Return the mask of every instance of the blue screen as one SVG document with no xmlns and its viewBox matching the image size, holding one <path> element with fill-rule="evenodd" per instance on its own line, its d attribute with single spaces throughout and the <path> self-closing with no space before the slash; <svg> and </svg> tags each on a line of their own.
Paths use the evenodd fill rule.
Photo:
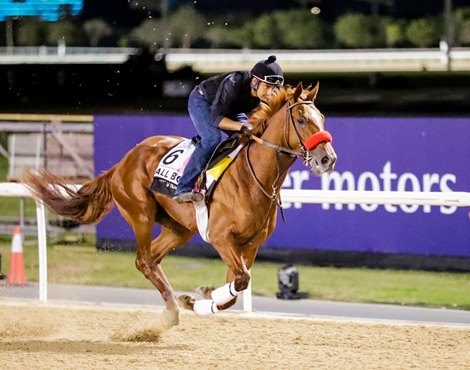
<svg viewBox="0 0 470 370">
<path fill-rule="evenodd" d="M 470 118 L 352 117 L 333 117 L 326 119 L 325 126 L 331 132 L 338 160 L 334 171 L 321 177 L 315 176 L 298 160 L 291 168 L 282 187 L 295 189 L 401 191 L 468 192 L 470 188 L 469 157 Z M 470 207 L 394 205 L 290 204 L 283 202 L 287 220 L 285 224 L 279 218 L 276 229 L 265 245 L 272 248 L 282 248 L 422 255 L 470 257 Z M 96 175 L 118 163 L 125 153 L 146 137 L 153 135 L 174 135 L 192 137 L 196 132 L 189 117 L 184 115 L 126 116 L 114 116 L 96 115 L 94 119 L 94 155 Z M 97 226 L 97 238 L 103 240 L 134 240 L 132 231 L 115 209 Z M 199 237 L 194 237 L 192 243 L 203 243 Z"/>
<path fill-rule="evenodd" d="M 64 12 L 69 12 L 70 14 L 75 16 L 79 14 L 83 7 L 83 0 L 0 0 L 0 21 L 4 21 L 10 17 L 35 16 L 40 18 L 45 21 L 58 21 Z"/>
</svg>

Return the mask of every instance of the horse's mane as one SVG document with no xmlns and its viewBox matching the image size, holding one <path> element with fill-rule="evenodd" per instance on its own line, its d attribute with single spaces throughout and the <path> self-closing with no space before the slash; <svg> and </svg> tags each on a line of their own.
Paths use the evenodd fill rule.
<svg viewBox="0 0 470 370">
<path fill-rule="evenodd" d="M 289 86 L 285 86 L 275 95 L 269 103 L 269 105 L 261 103 L 250 116 L 250 123 L 254 126 L 253 133 L 254 135 L 258 135 L 262 133 L 266 128 L 267 123 L 270 118 L 282 107 L 293 93 L 293 89 Z"/>
</svg>

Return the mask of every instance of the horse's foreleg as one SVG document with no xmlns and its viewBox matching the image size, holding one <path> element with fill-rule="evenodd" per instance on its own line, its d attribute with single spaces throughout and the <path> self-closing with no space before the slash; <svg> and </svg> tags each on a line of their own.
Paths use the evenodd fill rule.
<svg viewBox="0 0 470 370">
<path fill-rule="evenodd" d="M 198 315 L 203 316 L 214 314 L 233 305 L 236 301 L 237 296 L 242 292 L 235 289 L 234 282 L 230 282 L 223 286 L 215 289 L 208 287 L 199 288 L 198 293 L 202 294 L 207 299 L 197 300 L 193 297 L 188 295 L 183 295 L 178 298 L 179 301 L 182 306 L 187 309 L 192 310 Z"/>
<path fill-rule="evenodd" d="M 231 261 L 236 263 L 229 263 L 229 268 L 226 279 L 227 283 L 223 286 L 215 289 L 209 286 L 197 288 L 196 292 L 202 295 L 205 299 L 199 300 L 187 295 L 179 297 L 180 304 L 185 308 L 193 310 L 197 314 L 202 316 L 214 314 L 221 310 L 224 310 L 234 305 L 239 294 L 249 286 L 250 276 L 247 266 L 251 267 L 257 252 L 257 248 L 254 248 L 250 251 L 246 251 L 246 255 L 242 257 L 239 253 L 230 253 Z M 225 262 L 227 255 L 221 255 Z"/>
</svg>

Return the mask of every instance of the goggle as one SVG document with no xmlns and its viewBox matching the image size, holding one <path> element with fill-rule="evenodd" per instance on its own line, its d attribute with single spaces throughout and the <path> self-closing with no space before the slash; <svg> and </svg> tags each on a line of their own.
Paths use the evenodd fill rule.
<svg viewBox="0 0 470 370">
<path fill-rule="evenodd" d="M 269 76 L 264 76 L 264 79 L 258 77 L 258 79 L 266 83 L 275 85 L 279 86 L 283 86 L 284 82 L 284 78 L 282 76 L 276 75 L 267 75 Z"/>
</svg>

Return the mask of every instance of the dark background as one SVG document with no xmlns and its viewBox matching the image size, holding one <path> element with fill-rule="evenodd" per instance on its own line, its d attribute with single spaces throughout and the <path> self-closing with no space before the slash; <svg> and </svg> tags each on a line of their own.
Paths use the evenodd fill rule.
<svg viewBox="0 0 470 370">
<path fill-rule="evenodd" d="M 358 12 L 366 14 L 372 14 L 373 3 L 377 2 L 377 8 L 380 14 L 409 19 L 441 14 L 445 4 L 443 0 L 313 0 L 296 1 L 292 0 L 211 0 L 168 0 L 170 10 L 183 5 L 189 5 L 194 6 L 196 10 L 208 15 L 233 17 L 238 16 L 256 16 L 261 13 L 281 9 L 300 8 L 303 2 L 308 8 L 315 6 L 321 7 L 322 17 L 328 20 L 334 20 L 340 15 L 350 12 Z M 149 13 L 158 15 L 158 11 L 144 10 L 134 5 L 139 0 L 85 0 L 82 16 L 87 19 L 100 17 L 120 26 L 134 26 L 140 23 L 143 17 L 147 17 Z M 469 0 L 453 0 L 453 7 L 470 5 Z"/>
<path fill-rule="evenodd" d="M 93 114 L 108 113 L 137 114 L 150 114 L 166 112 L 174 112 L 186 114 L 186 97 L 172 98 L 163 96 L 163 83 L 172 80 L 192 85 L 207 77 L 189 69 L 184 69 L 171 74 L 167 72 L 163 62 L 155 62 L 151 56 L 141 55 L 122 65 L 34 65 L 0 66 L 0 83 L 2 94 L 0 101 L 0 112 L 7 113 Z M 470 72 L 424 72 L 402 73 L 319 73 L 312 72 L 308 74 L 286 73 L 286 82 L 293 85 L 301 81 L 307 84 L 319 81 L 321 88 L 317 103 L 322 112 L 329 116 L 468 116 L 470 112 Z M 14 76 L 14 85 L 7 82 Z"/>
<path fill-rule="evenodd" d="M 189 69 L 168 73 L 164 61 L 155 61 L 153 55 L 144 52 L 122 65 L 0 65 L 0 112 L 49 113 L 72 114 L 133 113 L 186 112 L 186 98 L 168 98 L 163 95 L 163 87 L 166 81 L 173 80 L 193 85 L 207 77 Z M 320 80 L 321 86 L 318 105 L 326 115 L 363 115 L 460 116 L 470 114 L 470 72 L 359 73 L 314 73 L 306 74 L 286 73 L 286 82 L 294 85 L 301 81 L 307 84 Z M 225 17 L 243 21 L 257 16 L 262 13 L 278 9 L 300 8 L 302 1 L 286 0 L 217 0 L 168 0 L 169 10 L 190 4 L 206 16 Z M 114 27 L 132 29 L 150 15 L 160 16 L 158 9 L 141 8 L 146 0 L 85 0 L 81 19 L 104 18 Z M 376 0 L 378 13 L 407 19 L 442 14 L 445 0 Z M 340 15 L 349 12 L 359 12 L 370 14 L 373 10 L 374 0 L 304 0 L 305 7 L 319 6 L 324 19 L 333 20 Z M 470 5 L 470 0 L 453 0 L 453 7 Z"/>
</svg>

